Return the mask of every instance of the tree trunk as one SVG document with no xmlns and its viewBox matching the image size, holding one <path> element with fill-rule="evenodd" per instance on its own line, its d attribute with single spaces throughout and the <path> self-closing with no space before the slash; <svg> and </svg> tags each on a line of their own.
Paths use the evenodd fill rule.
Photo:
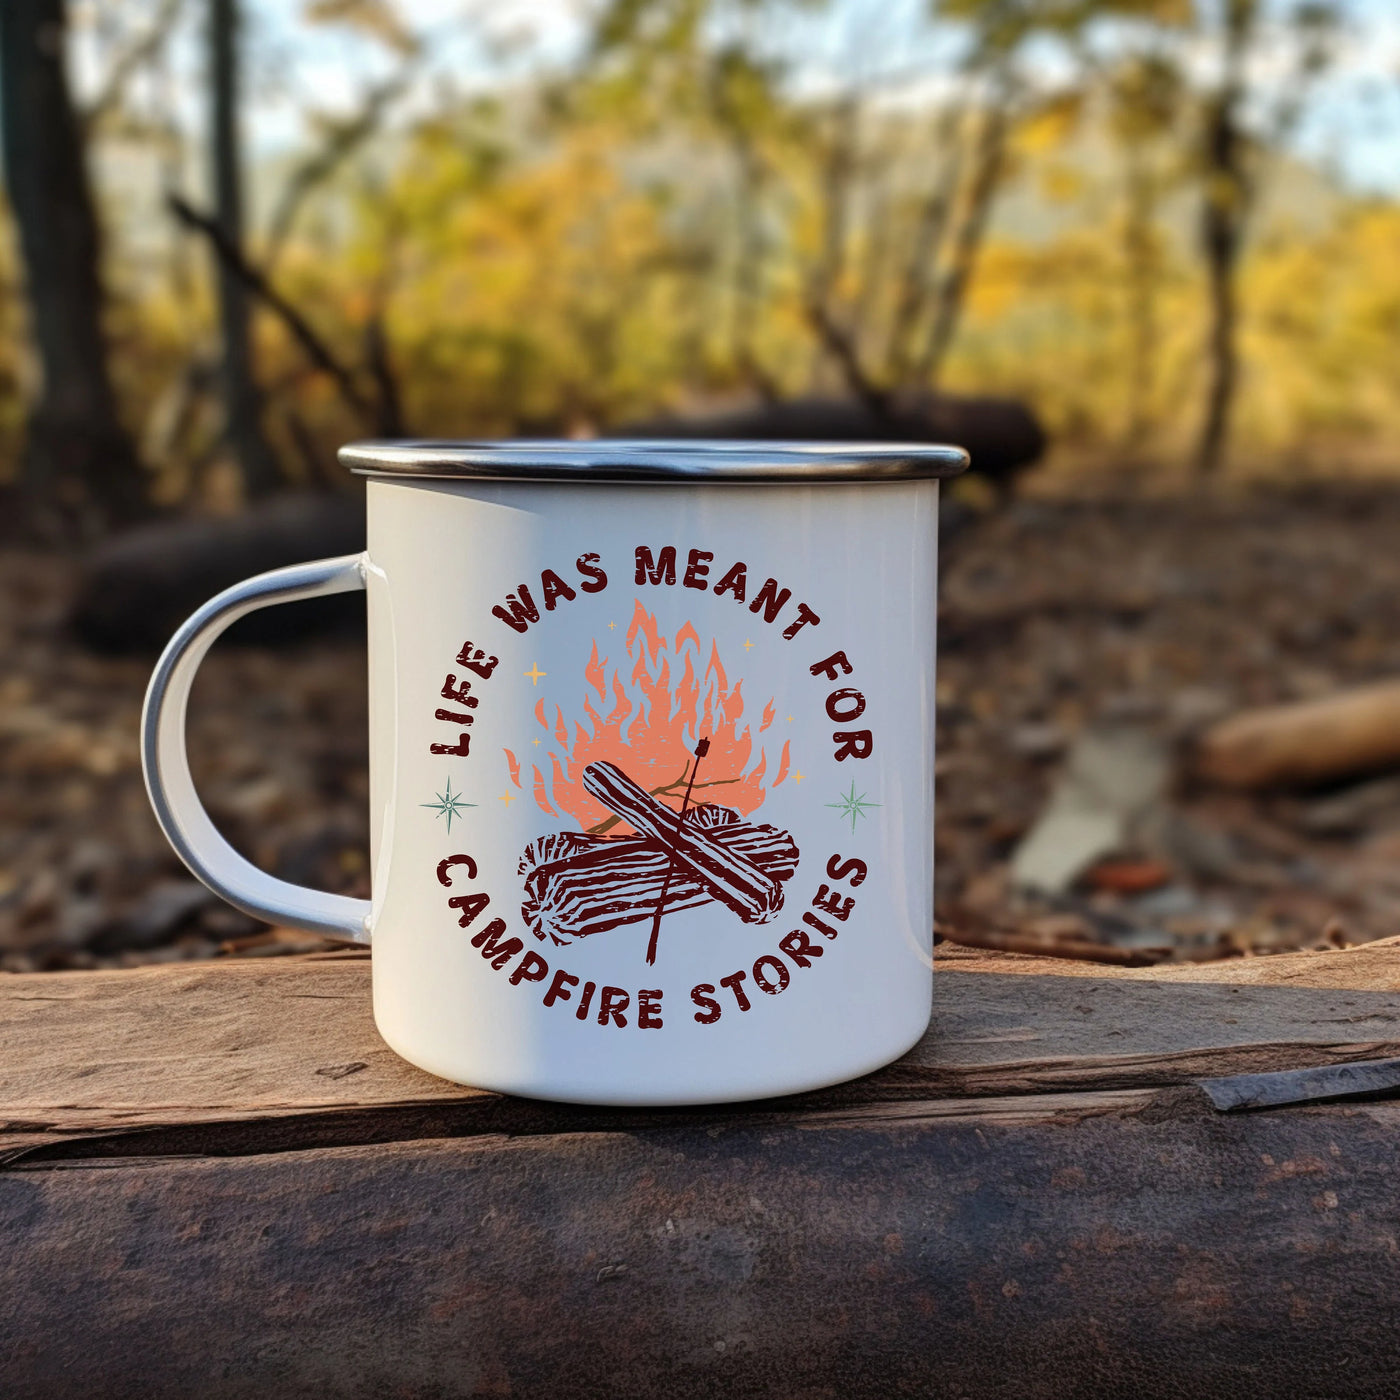
<svg viewBox="0 0 1400 1400">
<path fill-rule="evenodd" d="M 1207 346 L 1209 373 L 1205 414 L 1197 452 L 1197 469 L 1204 478 L 1217 475 L 1223 463 L 1238 377 L 1236 278 L 1248 201 L 1243 134 L 1239 125 L 1239 110 L 1243 97 L 1243 61 L 1254 24 L 1257 0 L 1228 0 L 1225 18 L 1224 69 L 1221 86 L 1207 108 L 1204 133 L 1204 195 L 1202 211 L 1202 245 L 1209 287 L 1210 321 Z"/>
<path fill-rule="evenodd" d="M 886 408 L 887 394 L 865 367 L 861 351 L 859 327 L 852 324 L 840 305 L 840 289 L 846 262 L 852 207 L 853 188 L 858 172 L 860 106 L 854 96 L 843 97 L 832 113 L 832 134 L 822 169 L 822 246 L 806 287 L 806 317 L 825 354 L 834 362 L 850 394 L 878 414 Z"/>
<path fill-rule="evenodd" d="M 283 484 L 281 471 L 263 433 L 261 396 L 253 370 L 249 302 L 244 284 L 224 259 L 216 258 L 223 356 L 222 375 L 226 437 L 238 463 L 248 497 L 267 495 Z M 231 247 L 242 251 L 243 211 L 238 114 L 239 95 L 238 0 L 209 0 L 209 47 L 211 106 L 211 158 L 217 226 Z"/>
<path fill-rule="evenodd" d="M 761 362 L 754 336 L 760 319 L 763 276 L 764 245 L 760 205 L 763 187 L 763 171 L 752 142 L 736 122 L 732 127 L 731 139 L 739 169 L 734 283 L 730 322 L 731 353 L 735 366 L 766 402 L 774 402 L 781 396 L 778 386 Z"/>
<path fill-rule="evenodd" d="M 1227 218 L 1213 208 L 1214 200 L 1208 197 L 1204 221 L 1210 308 L 1210 328 L 1208 338 L 1209 380 L 1204 421 L 1197 453 L 1197 467 L 1202 476 L 1216 476 L 1222 464 L 1237 381 L 1236 322 L 1237 309 L 1234 284 L 1235 234 Z"/>
<path fill-rule="evenodd" d="M 912 382 L 922 388 L 936 388 L 964 308 L 966 293 L 980 251 L 993 201 L 1003 172 L 1008 121 L 1009 98 L 1003 82 L 998 84 L 984 118 L 962 217 L 952 236 L 948 267 L 938 282 L 931 325 Z"/>
<path fill-rule="evenodd" d="M 1123 250 L 1128 282 L 1129 374 L 1125 446 L 1130 453 L 1138 453 L 1146 441 L 1151 424 L 1151 401 L 1155 375 L 1158 334 L 1156 298 L 1158 265 L 1155 231 L 1156 215 L 1156 183 L 1147 153 L 1141 149 L 1130 150 L 1127 183 L 1127 209 L 1123 232 Z"/>
<path fill-rule="evenodd" d="M 31 333 L 39 364 L 42 385 L 29 413 L 21 479 L 26 514 L 45 530 L 91 534 L 141 513 L 145 505 L 143 484 L 133 443 L 120 423 L 106 359 L 98 225 L 86 169 L 80 127 L 68 89 L 64 63 L 65 19 L 63 0 L 5 0 L 0 5 L 0 107 L 6 182 L 25 270 Z"/>
<path fill-rule="evenodd" d="M 964 146 L 960 131 L 963 114 L 960 102 L 948 100 L 939 116 L 933 143 L 936 159 L 941 158 L 943 162 L 921 204 L 895 298 L 888 343 L 889 382 L 898 387 L 923 387 L 911 383 L 911 368 L 915 354 L 917 333 L 929 299 L 936 287 L 950 213 L 962 178 Z"/>
</svg>

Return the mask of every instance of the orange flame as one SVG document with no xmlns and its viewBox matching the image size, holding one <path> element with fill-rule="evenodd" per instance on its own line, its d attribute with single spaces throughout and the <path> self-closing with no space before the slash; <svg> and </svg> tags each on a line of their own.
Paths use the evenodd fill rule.
<svg viewBox="0 0 1400 1400">
<path fill-rule="evenodd" d="M 607 657 L 600 657 L 596 638 L 585 670 L 584 723 L 574 722 L 572 738 L 562 710 L 556 705 L 552 725 L 542 700 L 535 706 L 535 718 L 551 743 L 545 772 L 533 765 L 532 791 L 539 808 L 550 815 L 569 814 L 586 831 L 614 815 L 583 789 L 582 773 L 590 763 L 612 761 L 662 802 L 679 810 L 698 738 L 709 736 L 710 747 L 692 792 L 692 803 L 717 802 L 747 816 L 765 801 L 766 752 L 760 748 L 755 763 L 751 725 L 740 725 L 744 710 L 741 679 L 731 686 L 713 640 L 706 660 L 694 625 L 685 622 L 671 642 L 660 635 L 655 617 L 638 600 L 626 636 L 626 657 L 609 671 Z M 773 722 L 773 700 L 764 709 L 760 731 Z M 514 754 L 506 751 L 513 779 L 520 769 Z M 786 744 L 778 780 L 787 774 Z M 612 703 L 606 718 L 600 713 L 610 694 Z"/>
</svg>

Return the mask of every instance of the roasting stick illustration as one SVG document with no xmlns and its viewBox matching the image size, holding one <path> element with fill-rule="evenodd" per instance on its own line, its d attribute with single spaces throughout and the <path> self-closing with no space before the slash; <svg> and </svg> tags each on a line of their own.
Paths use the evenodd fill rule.
<svg viewBox="0 0 1400 1400">
<path fill-rule="evenodd" d="M 587 791 L 641 834 L 651 837 L 696 875 L 715 898 L 735 912 L 745 924 L 765 923 L 774 917 L 784 901 L 781 883 L 738 852 L 725 846 L 704 829 L 681 821 L 676 812 L 660 803 L 612 763 L 597 762 L 584 769 L 583 782 Z"/>
<path fill-rule="evenodd" d="M 665 909 L 665 903 L 671 884 L 676 862 L 675 846 L 673 842 L 668 844 L 668 860 L 661 890 L 657 903 L 646 955 L 647 965 L 653 965 L 655 961 L 660 928 Z M 709 752 L 709 737 L 702 737 L 697 744 L 677 822 L 683 822 L 687 811 L 699 763 Z"/>
</svg>

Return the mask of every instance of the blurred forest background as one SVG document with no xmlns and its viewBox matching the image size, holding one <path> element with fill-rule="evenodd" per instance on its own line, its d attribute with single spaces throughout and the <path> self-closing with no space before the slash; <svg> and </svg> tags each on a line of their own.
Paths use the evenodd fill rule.
<svg viewBox="0 0 1400 1400">
<path fill-rule="evenodd" d="M 1400 828 L 1400 788 L 1331 819 L 1312 795 L 1241 799 L 1172 786 L 1175 835 L 1129 833 L 1098 880 L 1042 878 L 1038 905 L 1012 894 L 1017 849 L 1103 719 L 1145 725 L 1160 746 L 1244 704 L 1311 698 L 1400 671 L 1384 599 L 1393 567 L 1400 402 L 1400 20 L 1386 0 L 244 0 L 7 0 L 0 8 L 0 97 L 5 201 L 0 213 L 0 618 L 9 669 L 0 684 L 0 967 L 85 966 L 111 959 L 304 946 L 219 908 L 180 873 L 145 812 L 134 749 L 152 587 L 197 603 L 189 562 L 225 552 L 238 576 L 277 532 L 332 554 L 331 504 L 277 516 L 277 500 L 355 501 L 334 449 L 364 435 L 586 435 L 822 399 L 894 422 L 906 407 L 997 395 L 1043 425 L 1049 452 L 1019 491 L 963 488 L 973 512 L 946 563 L 940 908 L 989 926 L 1203 955 L 1390 933 L 1400 899 L 1344 873 Z M 361 651 L 321 634 L 295 658 L 219 648 L 191 739 L 212 810 L 237 844 L 286 876 L 364 891 Z M 1152 762 L 1119 747 L 1107 761 L 1127 788 L 1154 786 Z M 145 593 L 112 583 L 111 560 L 148 569 Z M 253 521 L 244 534 L 188 534 L 188 521 Z"/>
<path fill-rule="evenodd" d="M 1035 406 L 1062 460 L 1107 457 L 1122 467 L 1257 471 L 1382 462 L 1400 419 L 1400 209 L 1382 141 L 1400 122 L 1397 20 L 1381 0 L 544 0 L 506 6 L 429 0 L 122 0 L 18 0 L 5 6 L 7 236 L 0 245 L 0 474 L 103 518 L 189 501 L 223 504 L 332 474 L 335 446 L 363 434 L 594 433 L 636 416 L 744 399 L 942 389 L 1017 395 Z"/>
</svg>

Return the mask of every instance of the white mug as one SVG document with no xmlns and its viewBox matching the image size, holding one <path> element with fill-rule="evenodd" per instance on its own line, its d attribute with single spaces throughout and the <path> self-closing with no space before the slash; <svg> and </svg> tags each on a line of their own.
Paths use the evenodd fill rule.
<svg viewBox="0 0 1400 1400">
<path fill-rule="evenodd" d="M 446 1079 L 542 1099 L 617 1105 L 692 1105 L 795 1093 L 862 1075 L 899 1057 L 925 1033 L 931 1006 L 937 482 L 967 465 L 960 449 L 924 445 L 524 440 L 504 443 L 365 443 L 342 449 L 342 462 L 367 476 L 368 550 L 270 572 L 225 591 L 183 624 L 154 671 L 141 727 L 146 784 L 160 825 L 188 867 L 218 895 L 258 918 L 372 944 L 373 1015 L 385 1042 L 409 1062 Z M 253 867 L 221 838 L 197 798 L 183 745 L 187 697 L 202 655 L 230 623 L 259 606 L 364 587 L 368 611 L 372 900 L 367 902 L 292 886 Z"/>
</svg>

